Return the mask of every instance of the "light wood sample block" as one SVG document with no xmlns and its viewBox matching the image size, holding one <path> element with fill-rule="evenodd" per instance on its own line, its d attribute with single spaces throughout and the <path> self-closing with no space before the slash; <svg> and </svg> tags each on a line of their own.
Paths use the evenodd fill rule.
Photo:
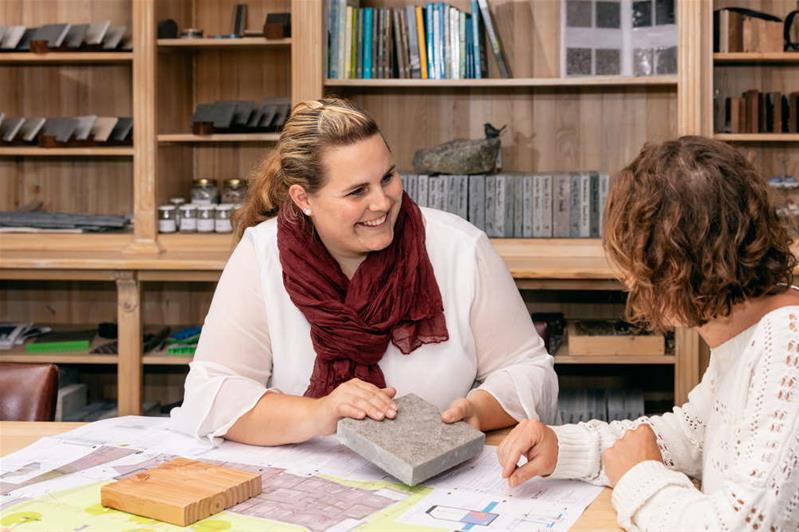
<svg viewBox="0 0 799 532">
<path fill-rule="evenodd" d="M 262 489 L 260 473 L 243 471 L 184 458 L 178 458 L 151 469 L 101 487 L 101 502 L 104 506 L 181 526 L 187 526 L 260 494 Z"/>
</svg>

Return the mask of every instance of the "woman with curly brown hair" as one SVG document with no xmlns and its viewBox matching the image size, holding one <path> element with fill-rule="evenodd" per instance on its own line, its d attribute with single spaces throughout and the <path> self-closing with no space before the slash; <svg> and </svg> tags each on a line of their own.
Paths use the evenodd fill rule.
<svg viewBox="0 0 799 532">
<path fill-rule="evenodd" d="M 691 136 L 644 147 L 636 159 L 613 181 L 606 208 L 604 246 L 628 290 L 627 318 L 656 330 L 677 326 L 695 327 L 711 349 L 710 365 L 686 404 L 663 415 L 609 423 L 597 421 L 549 428 L 537 421 L 522 421 L 497 449 L 504 476 L 513 487 L 536 475 L 577 479 L 614 486 L 613 501 L 621 527 L 638 530 L 797 530 L 799 519 L 799 292 L 791 284 L 796 260 L 790 249 L 791 241 L 768 198 L 768 185 L 736 149 L 717 141 Z M 701 479 L 701 489 L 695 488 L 689 477 Z M 523 456 L 527 464 L 516 466 Z"/>
</svg>

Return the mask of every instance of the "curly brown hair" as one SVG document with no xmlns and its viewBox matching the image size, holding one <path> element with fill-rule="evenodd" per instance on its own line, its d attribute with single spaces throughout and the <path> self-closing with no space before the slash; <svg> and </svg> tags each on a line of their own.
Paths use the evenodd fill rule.
<svg viewBox="0 0 799 532">
<path fill-rule="evenodd" d="M 728 316 L 733 306 L 745 300 L 785 290 L 791 283 L 796 260 L 790 248 L 792 242 L 769 197 L 769 186 L 739 151 L 725 143 L 698 136 L 685 136 L 675 140 L 645 145 L 635 159 L 615 177 L 610 189 L 604 214 L 604 246 L 609 258 L 620 270 L 629 291 L 626 314 L 629 321 L 660 331 L 676 324 L 693 327 L 702 325 L 713 319 Z"/>
</svg>

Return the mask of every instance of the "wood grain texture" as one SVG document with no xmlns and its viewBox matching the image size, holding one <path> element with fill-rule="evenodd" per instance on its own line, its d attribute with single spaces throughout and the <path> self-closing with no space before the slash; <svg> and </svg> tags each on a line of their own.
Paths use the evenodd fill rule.
<svg viewBox="0 0 799 532">
<path fill-rule="evenodd" d="M 180 526 L 187 526 L 246 500 L 261 493 L 261 478 L 258 472 L 244 471 L 184 458 L 179 458 L 107 485 L 101 487 L 101 505 L 115 509 L 171 523 Z"/>
</svg>

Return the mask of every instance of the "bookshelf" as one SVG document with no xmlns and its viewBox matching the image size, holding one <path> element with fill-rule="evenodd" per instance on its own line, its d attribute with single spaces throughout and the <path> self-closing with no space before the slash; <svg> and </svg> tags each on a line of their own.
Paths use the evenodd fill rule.
<svg viewBox="0 0 799 532">
<path fill-rule="evenodd" d="M 503 171 L 595 169 L 617 171 L 637 153 L 642 142 L 702 131 L 702 120 L 712 106 L 702 80 L 712 75 L 712 58 L 700 44 L 708 29 L 705 8 L 696 2 L 679 2 L 681 68 L 678 75 L 635 78 L 561 78 L 559 70 L 559 2 L 491 1 L 515 79 L 499 79 L 490 53 L 488 80 L 326 80 L 323 2 L 300 0 L 253 0 L 248 2 L 250 26 L 260 25 L 264 12 L 292 12 L 292 38 L 280 41 L 252 40 L 156 40 L 156 21 L 173 17 L 181 27 L 202 27 L 207 35 L 227 31 L 234 0 L 93 0 L 78 8 L 68 0 L 57 0 L 49 13 L 24 0 L 10 0 L 27 24 L 107 18 L 133 28 L 134 49 L 129 57 L 100 58 L 28 57 L 0 62 L 0 108 L 9 113 L 40 109 L 43 115 L 64 112 L 134 116 L 134 146 L 121 153 L 7 149 L 0 150 L 0 181 L 6 209 L 33 198 L 62 209 L 95 212 L 109 205 L 134 217 L 132 232 L 106 235 L 0 235 L 0 315 L 48 322 L 46 309 L 55 304 L 79 322 L 97 322 L 96 300 L 121 324 L 120 354 L 114 367 L 120 414 L 140 413 L 142 399 L 168 399 L 180 394 L 189 358 L 142 353 L 141 334 L 145 326 L 200 323 L 233 244 L 230 235 L 157 234 L 156 207 L 174 196 L 187 196 L 193 177 L 241 178 L 275 145 L 277 134 L 196 136 L 188 132 L 195 104 L 220 99 L 259 99 L 269 96 L 290 96 L 293 102 L 330 94 L 348 97 L 372 112 L 391 143 L 401 169 L 409 169 L 414 150 L 456 138 L 481 138 L 483 122 L 509 126 L 503 137 Z M 494 243 L 534 311 L 557 307 L 580 316 L 618 315 L 620 287 L 597 239 L 494 239 Z M 680 403 L 699 379 L 699 341 L 693 330 L 677 330 L 675 356 L 602 359 L 558 354 L 557 366 L 585 375 L 597 371 L 624 376 L 652 370 L 669 383 L 663 391 Z M 362 0 L 363 5 L 394 7 L 409 4 L 412 0 Z M 450 0 L 452 5 L 468 10 L 468 0 Z"/>
</svg>

